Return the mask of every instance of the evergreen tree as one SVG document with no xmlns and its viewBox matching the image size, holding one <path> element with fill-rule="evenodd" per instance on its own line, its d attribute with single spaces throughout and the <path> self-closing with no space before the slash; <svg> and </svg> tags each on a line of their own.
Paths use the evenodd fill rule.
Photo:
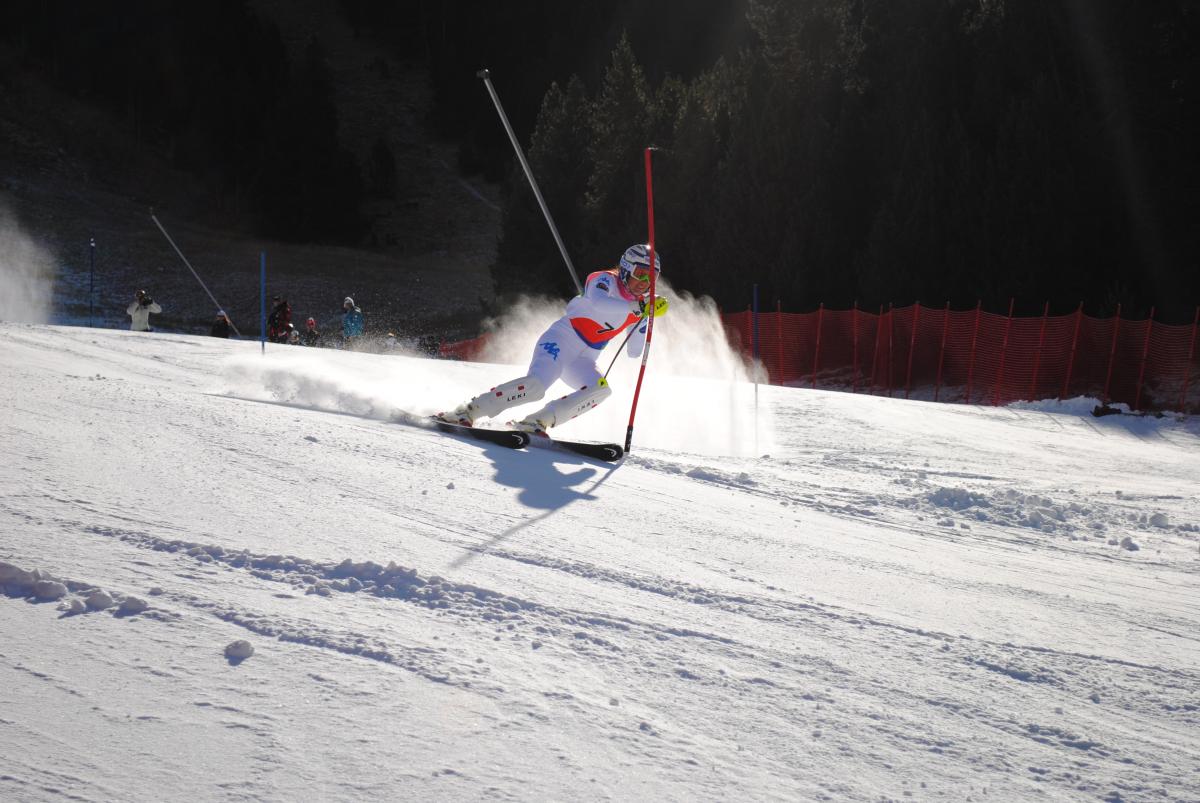
<svg viewBox="0 0 1200 803">
<path fill-rule="evenodd" d="M 391 150 L 384 136 L 380 135 L 375 140 L 372 146 L 368 171 L 370 191 L 373 196 L 382 199 L 395 199 L 397 194 L 398 178 L 396 163 Z"/>
<path fill-rule="evenodd" d="M 590 133 L 591 105 L 582 82 L 577 76 L 571 76 L 565 91 L 553 83 L 543 99 L 527 157 L 540 189 L 582 281 L 591 268 L 579 259 L 584 222 L 583 200 L 592 169 L 588 151 Z M 527 179 L 518 164 L 514 166 L 507 190 L 497 261 L 491 270 L 498 294 L 531 291 L 571 296 L 575 289 Z"/>
<path fill-rule="evenodd" d="M 595 262 L 612 262 L 613 256 L 646 231 L 644 178 L 642 169 L 644 148 L 648 145 L 655 120 L 655 113 L 644 74 L 635 57 L 627 36 L 622 36 L 615 49 L 592 110 L 588 155 L 592 166 L 586 199 L 590 230 L 585 241 L 584 257 Z"/>
</svg>

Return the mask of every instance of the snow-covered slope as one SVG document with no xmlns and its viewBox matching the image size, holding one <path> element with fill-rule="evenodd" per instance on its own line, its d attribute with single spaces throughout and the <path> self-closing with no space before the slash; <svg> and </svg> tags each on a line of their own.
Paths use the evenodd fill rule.
<svg viewBox="0 0 1200 803">
<path fill-rule="evenodd" d="M 0 323 L 0 585 L 0 800 L 324 799 L 971 800 L 1060 799 L 1183 800 L 1200 798 L 1200 439 L 1195 422 L 1087 416 L 1085 404 L 1021 409 L 950 406 L 664 375 L 652 355 L 630 457 L 617 467 L 542 451 L 516 452 L 387 422 L 393 406 L 427 413 L 510 375 L 506 367 L 281 347 L 172 335 Z M 623 440 L 632 370 L 624 365 L 613 403 L 564 428 L 564 434 Z"/>
</svg>

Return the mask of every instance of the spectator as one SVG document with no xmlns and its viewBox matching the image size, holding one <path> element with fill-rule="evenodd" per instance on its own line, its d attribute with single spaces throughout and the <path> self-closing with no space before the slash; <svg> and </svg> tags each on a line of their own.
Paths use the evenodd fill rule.
<svg viewBox="0 0 1200 803">
<path fill-rule="evenodd" d="M 304 331 L 300 333 L 301 344 L 306 346 L 317 347 L 321 345 L 321 334 L 317 327 L 314 317 L 309 317 L 306 322 L 306 327 Z"/>
<path fill-rule="evenodd" d="M 345 297 L 343 307 L 343 331 L 344 347 L 349 349 L 354 347 L 362 336 L 364 331 L 364 317 L 360 308 L 356 306 L 352 297 Z"/>
<path fill-rule="evenodd" d="M 210 335 L 214 337 L 225 338 L 229 338 L 231 334 L 231 324 L 225 312 L 221 309 L 218 313 L 210 331 Z"/>
<path fill-rule="evenodd" d="M 286 327 L 291 323 L 291 309 L 286 299 L 279 296 L 274 296 L 272 309 L 268 317 L 268 324 L 267 337 L 271 342 L 286 343 L 287 339 Z"/>
<path fill-rule="evenodd" d="M 292 345 L 300 345 L 301 339 L 301 334 L 293 325 L 289 323 L 286 328 L 285 342 Z"/>
<path fill-rule="evenodd" d="M 135 300 L 127 307 L 127 312 L 131 317 L 131 331 L 152 331 L 148 321 L 151 313 L 158 314 L 162 312 L 161 307 L 153 301 L 150 295 L 144 290 L 138 290 L 135 295 Z"/>
<path fill-rule="evenodd" d="M 392 332 L 388 332 L 383 345 L 385 351 L 394 351 L 397 347 L 396 335 Z"/>
</svg>

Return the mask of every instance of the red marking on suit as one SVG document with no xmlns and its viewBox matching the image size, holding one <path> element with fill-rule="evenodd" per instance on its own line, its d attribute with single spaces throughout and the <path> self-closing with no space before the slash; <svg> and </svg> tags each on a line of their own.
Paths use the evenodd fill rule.
<svg viewBox="0 0 1200 803">
<path fill-rule="evenodd" d="M 634 311 L 637 298 L 626 289 L 618 277 L 616 269 L 593 272 L 588 276 L 583 293 L 568 304 L 566 316 L 575 332 L 592 348 L 601 349 L 610 341 L 623 333 L 627 328 L 640 320 L 640 315 Z"/>
</svg>

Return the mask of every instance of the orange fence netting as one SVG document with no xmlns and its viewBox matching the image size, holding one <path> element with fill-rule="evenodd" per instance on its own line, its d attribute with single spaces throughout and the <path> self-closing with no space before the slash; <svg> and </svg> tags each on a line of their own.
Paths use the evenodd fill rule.
<svg viewBox="0 0 1200 803">
<path fill-rule="evenodd" d="M 772 384 L 816 387 L 938 401 L 998 405 L 1014 401 L 1089 396 L 1106 403 L 1126 403 L 1132 410 L 1200 412 L 1200 372 L 1197 365 L 1197 323 L 1177 327 L 1148 320 L 1096 319 L 1078 311 L 1070 315 L 1018 318 L 975 310 L 957 311 L 915 305 L 873 313 L 860 310 L 821 310 L 800 314 L 777 312 L 757 314 L 757 354 Z M 748 357 L 755 353 L 755 314 L 749 311 L 723 315 L 731 341 Z"/>
<path fill-rule="evenodd" d="M 1200 412 L 1200 370 L 1197 337 L 1200 309 L 1191 325 L 1166 325 L 1149 319 L 1093 318 L 1079 310 L 1069 315 L 1020 318 L 975 310 L 960 311 L 916 305 L 873 313 L 857 309 L 757 313 L 750 311 L 721 315 L 732 346 L 751 360 L 756 353 L 772 384 L 821 388 L 947 402 L 1000 405 L 1019 400 L 1095 397 L 1105 404 L 1124 403 L 1133 410 Z M 489 335 L 440 345 L 440 357 L 467 360 L 478 359 Z"/>
</svg>

